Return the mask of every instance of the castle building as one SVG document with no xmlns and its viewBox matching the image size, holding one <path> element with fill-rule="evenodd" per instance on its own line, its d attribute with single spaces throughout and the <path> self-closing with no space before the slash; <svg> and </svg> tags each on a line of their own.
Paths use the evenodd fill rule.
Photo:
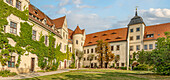
<svg viewBox="0 0 170 80">
<path fill-rule="evenodd" d="M 143 49 L 148 51 L 156 48 L 156 44 L 155 43 L 157 38 L 161 37 L 165 37 L 164 32 L 169 31 L 170 31 L 170 23 L 161 24 L 149 26 L 146 26 L 143 20 L 139 15 L 138 17 L 137 10 L 135 15 L 131 20 L 127 27 L 118 29 L 108 30 L 85 35 L 85 29 L 81 29 L 78 25 L 75 30 L 72 30 L 68 28 L 66 16 L 54 19 L 49 18 L 49 17 L 37 8 L 31 4 L 30 4 L 29 0 L 3 0 L 4 3 L 17 9 L 18 10 L 23 11 L 27 9 L 29 10 L 29 20 L 25 21 L 13 14 L 12 14 L 7 17 L 8 25 L 4 25 L 4 32 L 7 33 L 13 34 L 17 36 L 20 36 L 21 29 L 20 31 L 21 26 L 20 23 L 22 22 L 26 22 L 33 26 L 32 29 L 32 39 L 36 41 L 40 40 L 41 33 L 45 36 L 44 39 L 45 39 L 44 44 L 49 47 L 49 38 L 48 34 L 51 33 L 55 34 L 54 37 L 56 40 L 54 44 L 56 45 L 60 45 L 60 51 L 64 53 L 66 53 L 67 49 L 67 45 L 69 49 L 69 52 L 74 53 L 78 50 L 80 51 L 84 51 L 84 55 L 82 60 L 80 64 L 82 66 L 87 66 L 91 65 L 92 67 L 99 66 L 99 62 L 97 61 L 98 55 L 96 52 L 97 42 L 98 40 L 102 40 L 107 42 L 110 44 L 110 48 L 113 53 L 120 56 L 120 60 L 116 63 L 116 66 L 123 67 L 128 66 L 129 64 L 129 58 L 132 58 L 133 54 L 131 53 L 139 51 Z M 16 68 L 15 65 L 17 62 L 19 54 L 13 53 L 13 55 L 11 55 L 12 59 L 11 60 L 7 62 L 7 66 L 3 67 L 4 68 L 12 71 L 13 72 L 22 73 L 26 73 L 31 71 L 35 71 L 42 70 L 38 66 L 38 56 L 35 54 L 30 53 L 29 55 L 22 55 L 21 58 L 21 62 L 19 68 Z M 67 63 L 67 59 L 63 60 L 65 61 L 60 61 L 60 64 L 59 69 L 63 69 L 69 67 L 70 63 Z M 9 43 L 11 46 L 15 46 L 16 42 L 12 39 L 8 37 Z M 95 56 L 91 64 L 90 64 L 88 56 L 90 54 L 94 54 Z M 75 59 L 76 67 L 78 66 L 78 59 L 76 55 L 76 61 Z M 0 69 L 2 69 L 2 65 L 0 63 Z M 111 66 L 114 61 L 110 63 Z M 27 54 L 28 52 L 24 53 Z"/>
</svg>

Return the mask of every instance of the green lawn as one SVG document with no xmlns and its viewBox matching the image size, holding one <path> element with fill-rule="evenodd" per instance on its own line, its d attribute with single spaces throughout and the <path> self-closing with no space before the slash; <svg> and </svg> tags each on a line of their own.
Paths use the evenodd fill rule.
<svg viewBox="0 0 170 80">
<path fill-rule="evenodd" d="M 79 70 L 73 71 L 57 74 L 47 76 L 37 77 L 29 79 L 24 79 L 27 80 L 170 80 L 170 76 L 165 76 L 157 75 L 149 71 L 130 71 L 122 70 L 106 69 L 86 69 L 84 70 Z"/>
</svg>

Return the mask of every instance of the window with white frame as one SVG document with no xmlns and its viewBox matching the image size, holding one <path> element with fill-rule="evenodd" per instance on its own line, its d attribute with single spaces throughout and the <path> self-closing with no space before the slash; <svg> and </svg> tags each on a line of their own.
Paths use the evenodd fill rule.
<svg viewBox="0 0 170 80">
<path fill-rule="evenodd" d="M 153 44 L 149 44 L 149 49 L 153 49 Z"/>
<path fill-rule="evenodd" d="M 36 40 L 36 31 L 34 29 L 32 32 L 32 39 L 35 40 Z"/>
<path fill-rule="evenodd" d="M 47 45 L 48 40 L 48 36 L 45 36 L 45 44 Z"/>
<path fill-rule="evenodd" d="M 10 24 L 10 33 L 17 34 L 17 23 L 11 21 Z"/>
<path fill-rule="evenodd" d="M 12 5 L 13 5 L 13 0 L 6 0 L 6 2 Z"/>
<path fill-rule="evenodd" d="M 144 44 L 144 50 L 147 50 L 148 49 L 146 44 L 145 46 Z"/>
<path fill-rule="evenodd" d="M 136 50 L 140 50 L 140 45 L 136 45 Z"/>
<path fill-rule="evenodd" d="M 21 9 L 21 2 L 18 0 L 16 0 L 16 9 L 17 7 L 20 11 Z"/>
<path fill-rule="evenodd" d="M 10 60 L 8 62 L 8 67 L 14 68 L 15 66 L 15 56 L 11 56 Z"/>
</svg>

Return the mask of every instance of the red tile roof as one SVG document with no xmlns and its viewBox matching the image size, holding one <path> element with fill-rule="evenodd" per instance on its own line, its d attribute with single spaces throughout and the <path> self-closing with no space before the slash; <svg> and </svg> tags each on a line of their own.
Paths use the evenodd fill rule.
<svg viewBox="0 0 170 80">
<path fill-rule="evenodd" d="M 156 39 L 160 37 L 165 37 L 164 32 L 165 32 L 169 31 L 170 33 L 170 23 L 163 23 L 165 24 L 161 24 L 148 26 L 145 27 L 145 33 L 144 40 L 149 40 Z M 154 37 L 147 38 L 146 36 L 149 34 L 154 34 Z"/>
<path fill-rule="evenodd" d="M 78 25 L 77 27 L 74 31 L 73 34 L 83 34 L 84 30 L 83 32 L 79 27 Z"/>
<path fill-rule="evenodd" d="M 116 29 L 104 31 L 90 34 L 86 35 L 86 39 L 84 45 L 84 46 L 88 46 L 97 44 L 98 39 L 99 40 L 102 40 L 108 42 L 124 41 L 126 41 L 127 33 L 127 28 L 119 28 L 121 29 Z"/>
<path fill-rule="evenodd" d="M 41 22 L 31 16 L 29 16 L 29 19 L 37 23 L 45 28 L 50 31 L 57 35 L 58 37 L 62 38 L 62 37 L 59 33 L 54 31 L 54 30 L 49 27 L 45 25 Z"/>
<path fill-rule="evenodd" d="M 56 28 L 62 28 L 63 25 L 65 20 L 66 16 L 64 16 L 53 20 L 52 21 L 55 25 Z"/>
<path fill-rule="evenodd" d="M 127 36 L 127 32 L 128 28 L 119 28 L 121 29 L 116 29 L 104 31 L 90 34 L 86 35 L 86 38 L 84 46 L 87 46 L 96 45 L 98 40 L 102 40 L 108 42 L 124 41 L 126 41 Z M 165 32 L 169 31 L 170 33 L 170 23 L 163 23 L 165 24 L 160 24 L 156 25 L 146 26 L 145 29 L 144 40 L 151 40 L 156 39 L 160 37 L 165 37 L 164 32 Z M 146 38 L 146 34 L 147 35 L 150 34 L 154 34 L 154 37 L 148 38 Z"/>
</svg>

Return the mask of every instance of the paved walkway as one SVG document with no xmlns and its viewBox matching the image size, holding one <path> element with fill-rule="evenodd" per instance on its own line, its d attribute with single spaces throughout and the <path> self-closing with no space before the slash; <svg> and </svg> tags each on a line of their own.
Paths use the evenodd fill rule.
<svg viewBox="0 0 170 80">
<path fill-rule="evenodd" d="M 60 70 L 49 72 L 42 72 L 34 73 L 20 74 L 13 77 L 0 77 L 0 80 L 9 80 L 22 79 L 31 78 L 41 76 L 49 75 L 61 73 L 68 72 L 71 70 L 78 70 L 76 69 L 66 69 L 64 70 Z"/>
</svg>

